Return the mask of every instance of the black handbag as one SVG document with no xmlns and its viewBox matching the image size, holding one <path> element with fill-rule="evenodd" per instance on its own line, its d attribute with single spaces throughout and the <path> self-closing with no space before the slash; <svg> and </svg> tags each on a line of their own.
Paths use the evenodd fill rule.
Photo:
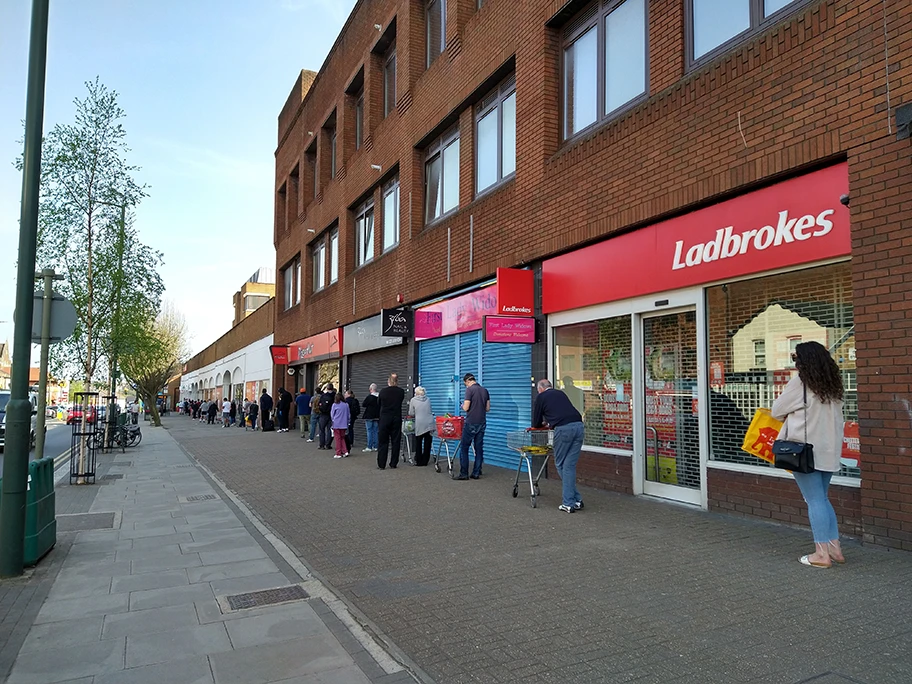
<svg viewBox="0 0 912 684">
<path fill-rule="evenodd" d="M 807 442 L 807 389 L 804 385 L 805 434 L 805 442 L 800 442 L 785 440 L 775 440 L 772 449 L 774 456 L 774 464 L 776 468 L 802 473 L 809 473 L 815 470 L 813 446 Z"/>
</svg>

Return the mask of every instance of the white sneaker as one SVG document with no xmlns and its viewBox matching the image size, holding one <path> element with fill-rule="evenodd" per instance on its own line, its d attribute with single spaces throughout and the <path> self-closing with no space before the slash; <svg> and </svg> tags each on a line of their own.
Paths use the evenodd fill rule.
<svg viewBox="0 0 912 684">
<path fill-rule="evenodd" d="M 365 453 L 370 452 L 373 450 L 369 448 L 364 448 L 363 450 L 362 448 L 362 453 Z"/>
<path fill-rule="evenodd" d="M 348 457 L 349 455 L 349 453 L 347 452 L 343 454 L 343 457 Z"/>
<path fill-rule="evenodd" d="M 344 457 L 341 455 L 335 454 L 334 457 L 334 459 L 340 459 Z"/>
<path fill-rule="evenodd" d="M 315 442 L 314 441 L 313 439 L 307 439 L 306 442 L 311 443 Z"/>
</svg>

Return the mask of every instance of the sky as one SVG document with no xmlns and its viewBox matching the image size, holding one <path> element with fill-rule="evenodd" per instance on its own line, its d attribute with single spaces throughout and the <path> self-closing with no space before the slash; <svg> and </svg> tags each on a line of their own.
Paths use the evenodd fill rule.
<svg viewBox="0 0 912 684">
<path fill-rule="evenodd" d="M 275 267 L 273 232 L 274 156 L 277 143 L 277 118 L 302 68 L 318 71 L 356 0 L 50 0 L 44 134 L 57 123 L 72 123 L 75 115 L 74 99 L 86 97 L 85 82 L 99 77 L 104 85 L 118 93 L 130 150 L 126 162 L 141 167 L 134 180 L 148 186 L 149 195 L 136 210 L 136 226 L 142 242 L 164 253 L 165 296 L 187 318 L 192 352 L 196 354 L 229 330 L 233 319 L 232 296 L 260 266 Z M 12 164 L 21 153 L 26 100 L 31 1 L 0 0 L 0 339 L 12 342 L 22 178 Z"/>
</svg>

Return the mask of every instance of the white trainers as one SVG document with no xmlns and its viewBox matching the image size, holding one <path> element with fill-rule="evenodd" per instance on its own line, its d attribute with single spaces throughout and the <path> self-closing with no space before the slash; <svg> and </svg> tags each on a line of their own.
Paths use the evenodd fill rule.
<svg viewBox="0 0 912 684">
<path fill-rule="evenodd" d="M 367 453 L 372 451 L 372 449 L 368 448 L 364 448 L 363 450 L 362 448 L 362 453 Z"/>
<path fill-rule="evenodd" d="M 334 459 L 339 459 L 343 458 L 343 456 L 338 454 L 334 454 Z"/>
<path fill-rule="evenodd" d="M 348 451 L 347 453 L 346 451 L 343 455 L 343 457 L 348 457 L 349 455 Z"/>
<path fill-rule="evenodd" d="M 569 513 L 573 513 L 577 510 L 575 509 L 577 508 L 562 504 L 559 506 L 559 510 L 563 512 Z"/>
<path fill-rule="evenodd" d="M 314 441 L 313 439 L 307 439 L 306 442 L 311 443 L 315 442 Z"/>
</svg>

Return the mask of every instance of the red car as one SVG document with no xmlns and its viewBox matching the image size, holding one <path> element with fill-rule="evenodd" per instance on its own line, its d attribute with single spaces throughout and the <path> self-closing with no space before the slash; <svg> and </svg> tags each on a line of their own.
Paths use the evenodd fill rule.
<svg viewBox="0 0 912 684">
<path fill-rule="evenodd" d="M 73 406 L 68 410 L 66 424 L 69 425 L 76 421 L 81 421 L 83 416 L 83 406 Z M 94 407 L 89 407 L 86 413 L 86 419 L 88 423 L 94 423 L 96 419 L 96 412 Z"/>
</svg>

